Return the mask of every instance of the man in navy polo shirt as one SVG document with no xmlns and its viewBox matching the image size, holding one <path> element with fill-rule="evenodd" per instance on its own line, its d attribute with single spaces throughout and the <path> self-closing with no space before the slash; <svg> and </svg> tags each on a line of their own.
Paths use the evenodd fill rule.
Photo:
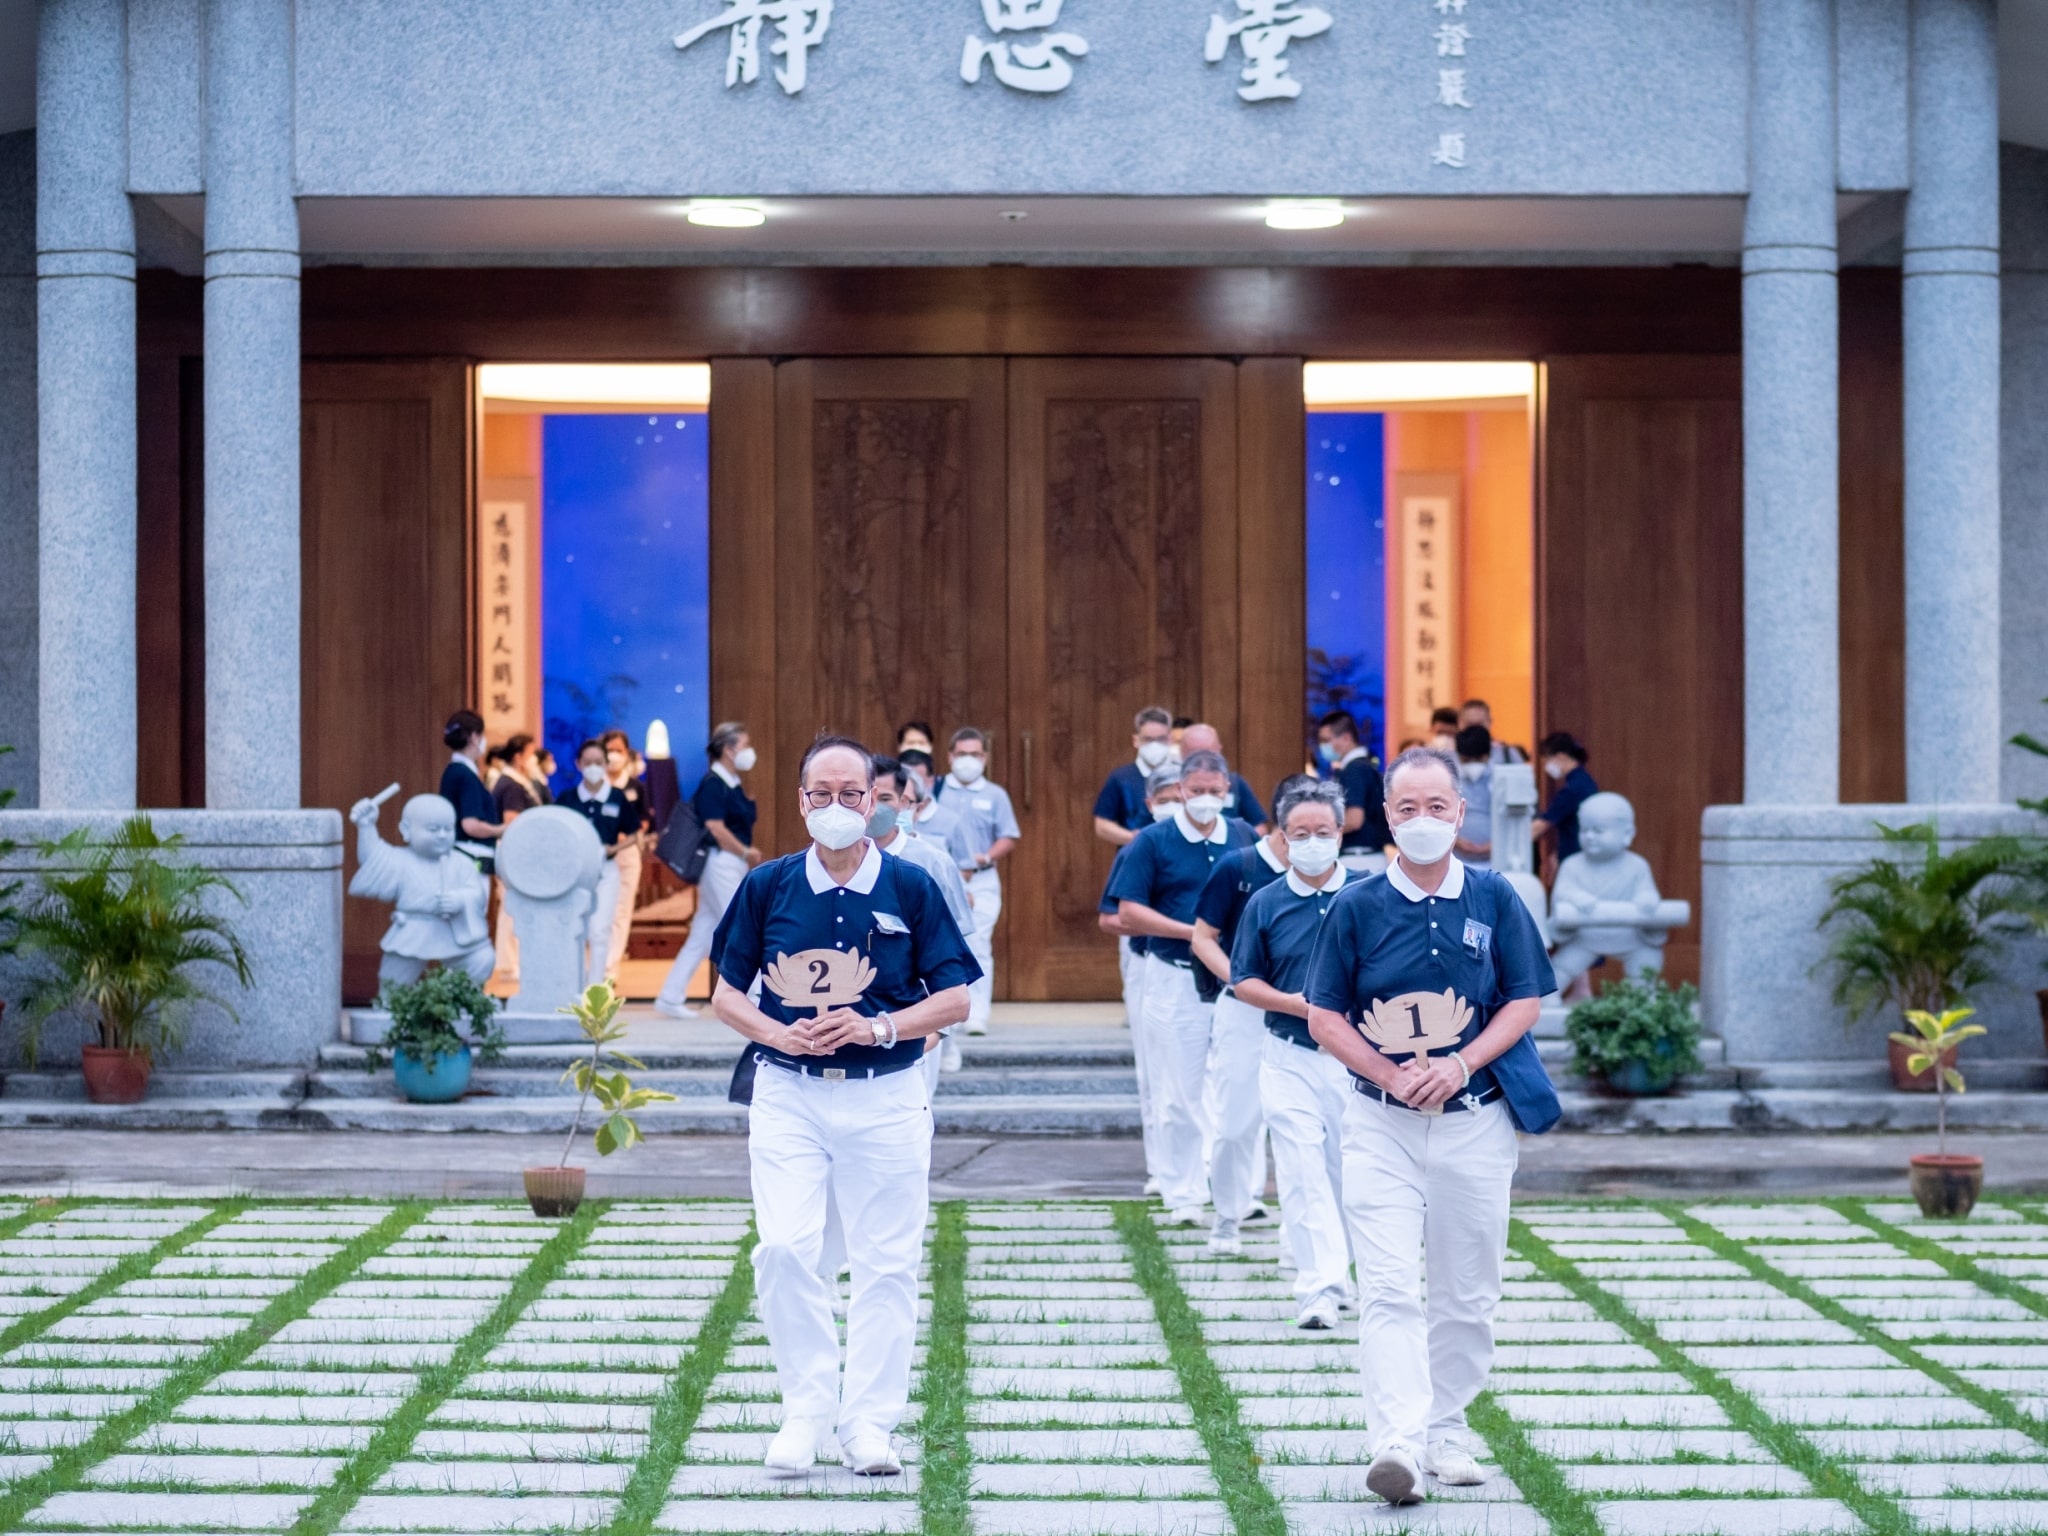
<svg viewBox="0 0 2048 1536">
<path fill-rule="evenodd" d="M 1146 938 L 1126 931 L 1120 916 L 1121 904 L 1112 892 L 1133 845 L 1126 843 L 1115 854 L 1099 903 L 1099 924 L 1103 931 L 1114 936 L 1131 959 L 1122 976 L 1126 1021 L 1132 1032 L 1132 1043 L 1146 1175 L 1143 1193 L 1149 1196 L 1160 1194 L 1161 1157 L 1154 1074 L 1158 1065 L 1147 1048 L 1147 1036 L 1141 1024 Z M 1148 824 L 1170 819 L 1182 800 L 1181 775 L 1179 761 L 1168 758 L 1146 780 Z"/>
<path fill-rule="evenodd" d="M 1464 1415 L 1488 1376 L 1505 1257 L 1517 1129 L 1539 1134 L 1557 1123 L 1559 1104 L 1528 1034 L 1555 979 L 1534 921 L 1506 877 L 1462 864 L 1452 855 L 1464 808 L 1455 762 L 1439 750 L 1417 747 L 1400 754 L 1386 778 L 1386 816 L 1398 854 L 1383 877 L 1349 887 L 1335 900 L 1312 957 L 1306 991 L 1311 1034 L 1352 1073 L 1356 1092 L 1344 1118 L 1343 1190 L 1361 1292 L 1360 1344 L 1366 1413 L 1374 1454 L 1366 1486 L 1392 1504 L 1424 1498 L 1422 1471 L 1452 1485 L 1483 1482 Z M 1422 1300 L 1426 1250 L 1427 1308 Z"/>
<path fill-rule="evenodd" d="M 1172 715 L 1163 707 L 1155 705 L 1138 710 L 1134 718 L 1133 761 L 1122 763 L 1110 772 L 1096 798 L 1092 814 L 1094 835 L 1116 848 L 1126 845 L 1153 821 L 1149 807 L 1148 780 L 1159 767 L 1175 757 L 1171 734 Z"/>
<path fill-rule="evenodd" d="M 1333 900 L 1347 885 L 1347 873 L 1337 861 L 1345 800 L 1339 785 L 1302 776 L 1286 782 L 1276 797 L 1275 816 L 1289 868 L 1284 878 L 1265 884 L 1251 896 L 1235 926 L 1230 968 L 1238 1001 L 1260 1011 L 1262 1054 L 1257 1075 L 1264 1121 L 1271 1134 L 1283 1215 L 1282 1244 L 1290 1244 L 1295 1265 L 1296 1327 L 1314 1330 L 1335 1329 L 1341 1308 L 1352 1302 L 1351 1255 L 1341 1203 L 1342 1121 L 1350 1097 L 1350 1078 L 1336 1058 L 1319 1049 L 1308 1028 L 1305 986 L 1313 949 Z"/>
<path fill-rule="evenodd" d="M 1205 1097 L 1213 1009 L 1196 991 L 1191 947 L 1197 898 L 1218 861 L 1256 839 L 1251 827 L 1222 814 L 1230 779 L 1227 762 L 1215 752 L 1190 754 L 1181 765 L 1182 805 L 1134 839 L 1109 889 L 1125 931 L 1147 939 L 1140 1028 L 1146 1031 L 1145 1049 L 1155 1064 L 1152 1072 L 1159 1141 L 1161 1194 L 1175 1222 L 1199 1226 L 1209 1190 L 1203 1156 L 1209 1128 Z"/>
<path fill-rule="evenodd" d="M 1385 867 L 1385 849 L 1390 837 L 1379 769 L 1361 739 L 1358 721 L 1348 710 L 1330 710 L 1318 721 L 1318 753 L 1347 796 L 1340 858 L 1352 874 L 1378 873 Z"/>
<path fill-rule="evenodd" d="M 907 1407 L 918 1302 L 917 1277 L 927 1214 L 931 1119 L 920 1062 L 926 1036 L 965 1019 L 976 965 L 934 882 L 920 868 L 883 855 L 866 834 L 873 809 L 873 763 L 865 748 L 844 737 L 820 737 L 804 756 L 798 804 L 813 846 L 756 868 L 744 879 L 713 940 L 719 975 L 712 1006 L 720 1020 L 755 1044 L 758 1068 L 749 1118 L 749 1151 L 759 1242 L 753 1254 L 761 1315 L 783 1393 L 784 1419 L 765 1460 L 771 1472 L 802 1474 L 823 1454 L 866 1476 L 901 1472 L 891 1438 Z M 831 1294 L 818 1273 L 830 1196 L 842 1218 L 852 1275 L 843 1391 Z M 745 995 L 759 972 L 766 976 L 758 1006 Z"/>
<path fill-rule="evenodd" d="M 1233 770 L 1230 776 L 1231 788 L 1225 797 L 1225 813 L 1245 822 L 1262 835 L 1268 831 L 1267 812 L 1247 780 Z M 1179 747 L 1184 758 L 1198 751 L 1210 751 L 1227 757 L 1220 734 L 1215 727 L 1202 721 L 1187 726 L 1182 733 Z"/>
</svg>

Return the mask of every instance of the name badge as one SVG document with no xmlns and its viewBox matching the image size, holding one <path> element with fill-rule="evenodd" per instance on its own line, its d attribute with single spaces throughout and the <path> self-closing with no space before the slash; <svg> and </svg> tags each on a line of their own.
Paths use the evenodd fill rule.
<svg viewBox="0 0 2048 1536">
<path fill-rule="evenodd" d="M 873 917 L 876 928 L 881 934 L 907 935 L 910 931 L 906 923 L 899 916 L 875 910 Z"/>
<path fill-rule="evenodd" d="M 1476 958 L 1483 958 L 1489 953 L 1492 930 L 1490 926 L 1469 918 L 1465 922 L 1463 933 L 1463 944 L 1467 951 Z"/>
<path fill-rule="evenodd" d="M 607 803 L 601 809 L 601 814 L 607 817 L 616 818 L 621 814 L 621 808 L 618 804 Z"/>
<path fill-rule="evenodd" d="M 972 804 L 975 808 L 981 810 L 993 810 L 993 802 L 992 798 L 973 798 Z"/>
</svg>

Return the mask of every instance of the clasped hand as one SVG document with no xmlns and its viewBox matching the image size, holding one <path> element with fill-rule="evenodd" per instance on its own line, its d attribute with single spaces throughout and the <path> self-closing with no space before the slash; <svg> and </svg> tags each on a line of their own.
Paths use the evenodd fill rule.
<svg viewBox="0 0 2048 1536">
<path fill-rule="evenodd" d="M 796 1019 L 772 1043 L 790 1055 L 828 1055 L 847 1044 L 870 1045 L 876 1042 L 872 1020 L 845 1006 L 824 1011 L 820 1016 Z"/>
<path fill-rule="evenodd" d="M 1412 1108 L 1427 1109 L 1442 1105 L 1465 1088 L 1467 1080 L 1453 1054 L 1438 1058 L 1408 1059 L 1396 1067 L 1393 1081 L 1382 1084 L 1386 1091 Z"/>
</svg>

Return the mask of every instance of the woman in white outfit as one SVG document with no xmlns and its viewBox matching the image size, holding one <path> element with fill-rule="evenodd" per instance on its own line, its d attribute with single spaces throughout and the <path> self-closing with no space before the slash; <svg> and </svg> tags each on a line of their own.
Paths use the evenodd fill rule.
<svg viewBox="0 0 2048 1536">
<path fill-rule="evenodd" d="M 654 1005 L 657 1012 L 673 1018 L 694 1018 L 698 1012 L 686 1003 L 688 987 L 699 965 L 709 956 L 715 931 L 746 873 L 761 862 L 762 854 L 752 843 L 757 807 L 741 786 L 742 776 L 753 768 L 757 757 L 744 724 L 728 721 L 717 726 L 705 747 L 710 767 L 692 794 L 692 808 L 714 843 L 697 886 L 698 906 L 685 944 L 673 964 Z"/>
</svg>

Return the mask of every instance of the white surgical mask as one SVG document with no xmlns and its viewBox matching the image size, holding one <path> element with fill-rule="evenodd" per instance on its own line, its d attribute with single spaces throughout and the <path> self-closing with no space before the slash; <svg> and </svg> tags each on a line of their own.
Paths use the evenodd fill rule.
<svg viewBox="0 0 2048 1536">
<path fill-rule="evenodd" d="M 950 761 L 951 775 L 962 784 L 972 784 L 980 780 L 985 770 L 985 762 L 981 756 L 971 755 L 954 755 Z"/>
<path fill-rule="evenodd" d="M 1191 821 L 1197 825 L 1206 825 L 1214 822 L 1225 806 L 1224 798 L 1216 795 L 1192 795 L 1185 800 L 1185 807 Z"/>
<path fill-rule="evenodd" d="M 605 764 L 588 764 L 581 769 L 582 780 L 588 786 L 594 789 L 604 785 L 607 775 L 607 770 Z"/>
<path fill-rule="evenodd" d="M 1140 744 L 1137 749 L 1137 761 L 1148 773 L 1157 768 L 1172 756 L 1172 748 L 1170 742 L 1161 740 L 1148 740 Z"/>
<path fill-rule="evenodd" d="M 1423 816 L 1413 818 L 1392 829 L 1394 841 L 1402 854 L 1418 865 L 1433 865 L 1452 851 L 1458 829 L 1453 823 L 1432 817 Z"/>
<path fill-rule="evenodd" d="M 608 767 L 615 772 L 625 767 L 627 759 L 623 752 L 615 751 L 609 751 L 606 759 Z"/>
<path fill-rule="evenodd" d="M 1544 771 L 1548 777 L 1554 780 L 1563 780 L 1567 775 L 1569 770 L 1565 762 L 1554 758 L 1545 762 Z"/>
<path fill-rule="evenodd" d="M 1489 765 L 1484 762 L 1460 761 L 1459 766 L 1459 773 L 1461 780 L 1468 783 L 1477 781 L 1485 774 Z"/>
<path fill-rule="evenodd" d="M 749 771 L 755 766 L 757 758 L 756 750 L 750 745 L 735 752 L 731 763 L 735 771 L 743 773 Z"/>
<path fill-rule="evenodd" d="M 1170 820 L 1179 807 L 1179 803 L 1172 801 L 1161 801 L 1150 806 L 1150 812 L 1155 823 Z"/>
<path fill-rule="evenodd" d="M 892 805 L 877 805 L 867 820 L 867 834 L 878 841 L 884 841 L 891 837 L 898 825 L 899 809 Z"/>
<path fill-rule="evenodd" d="M 1339 851 L 1339 839 L 1334 836 L 1316 836 L 1298 840 L 1290 840 L 1287 845 L 1290 866 L 1306 878 L 1316 878 L 1328 871 L 1337 860 Z"/>
<path fill-rule="evenodd" d="M 806 817 L 806 827 L 812 838 L 823 847 L 836 851 L 850 847 L 867 833 L 868 821 L 860 813 L 835 802 L 826 807 L 810 810 Z"/>
</svg>

